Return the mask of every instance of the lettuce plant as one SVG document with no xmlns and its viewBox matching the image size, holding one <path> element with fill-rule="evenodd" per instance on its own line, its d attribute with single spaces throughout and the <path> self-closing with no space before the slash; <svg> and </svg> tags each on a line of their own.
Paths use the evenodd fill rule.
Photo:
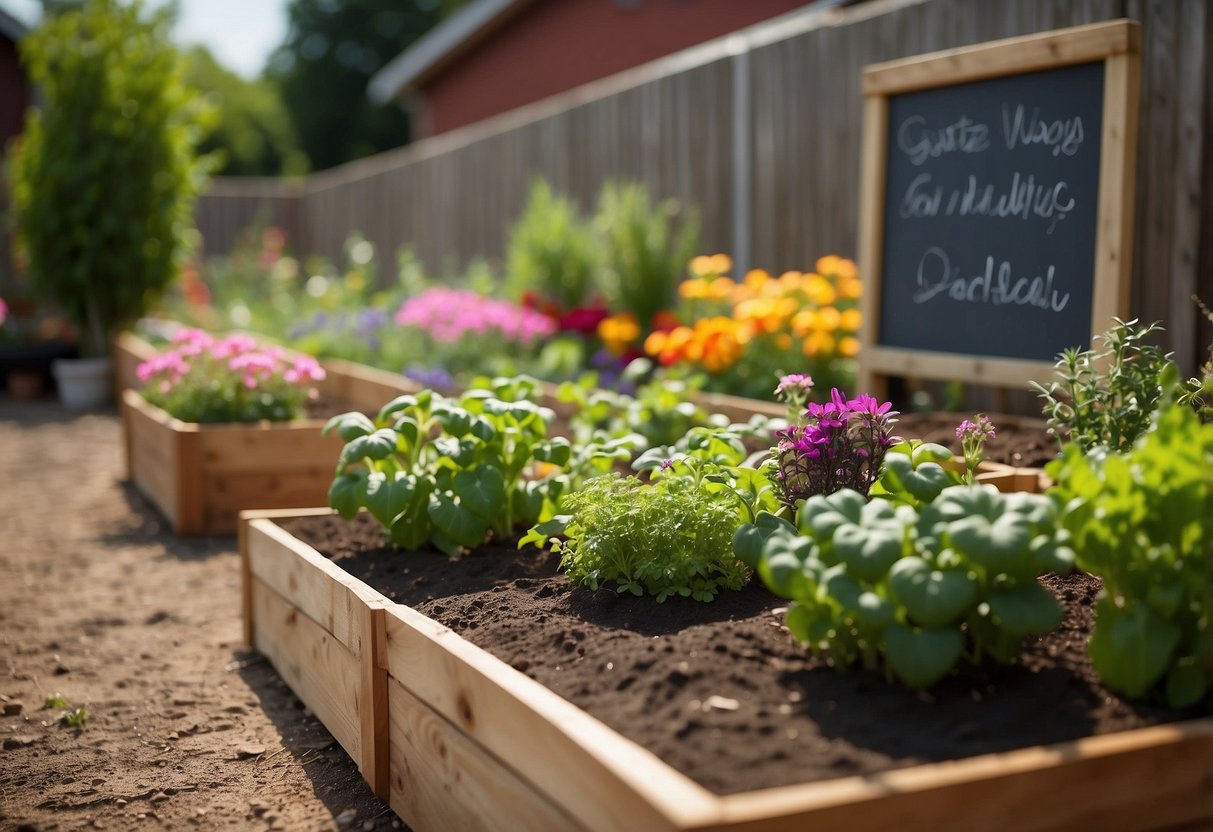
<svg viewBox="0 0 1213 832">
<path fill-rule="evenodd" d="M 619 592 L 654 596 L 659 603 L 675 595 L 710 602 L 722 588 L 739 589 L 748 578 L 749 570 L 733 555 L 731 541 L 739 522 L 753 520 L 759 510 L 775 510 L 778 505 L 765 471 L 740 465 L 746 454 L 740 433 L 726 429 L 696 428 L 677 445 L 683 450 L 657 448 L 639 457 L 633 467 L 650 471 L 650 481 L 616 475 L 593 478 L 562 499 L 560 515 L 534 528 L 520 543 L 541 545 L 553 535 L 553 550 L 561 554 L 561 568 L 573 582 L 595 589 L 612 582 Z"/>
<path fill-rule="evenodd" d="M 880 667 L 912 688 L 926 688 L 943 678 L 960 660 L 1010 662 L 1017 655 L 1022 637 L 1048 632 L 1061 621 L 1061 608 L 1052 594 L 1034 579 L 1043 572 L 1068 572 L 1074 560 L 1050 499 L 1039 495 L 999 493 L 991 486 L 962 486 L 944 489 L 920 509 L 886 500 L 868 501 L 862 493 L 849 489 L 808 498 L 799 508 L 795 525 L 770 513 L 759 514 L 754 523 L 741 526 L 734 539 L 734 550 L 773 592 L 792 601 L 785 620 L 791 632 L 814 652 L 827 652 L 835 666 Z"/>
<path fill-rule="evenodd" d="M 373 421 L 362 413 L 348 413 L 330 419 L 324 432 L 336 431 L 345 442 L 329 494 L 330 504 L 348 520 L 364 507 L 385 527 L 393 546 L 414 551 L 430 543 L 453 558 L 484 543 L 489 536 L 506 540 L 551 513 L 565 484 L 559 476 L 539 477 L 536 462 L 562 466 L 569 462 L 570 448 L 567 439 L 546 437 L 554 413 L 527 400 L 535 391 L 535 383 L 527 379 L 496 379 L 488 389 L 471 389 L 456 401 L 426 390 L 389 401 Z"/>
<path fill-rule="evenodd" d="M 1098 603 L 1095 630 L 1088 646 L 1093 665 L 1108 687 L 1132 698 L 1159 696 L 1175 708 L 1195 703 L 1205 696 L 1213 682 L 1213 643 L 1209 623 L 1213 610 L 1213 425 L 1203 424 L 1189 408 L 1173 403 L 1159 413 L 1156 426 L 1125 454 L 1101 452 L 1083 455 L 1077 446 L 1066 446 L 1061 458 L 1045 468 L 1057 484 L 1051 493 L 1065 507 L 1060 520 L 1073 536 L 1079 566 L 1103 579 L 1104 591 Z"/>
</svg>

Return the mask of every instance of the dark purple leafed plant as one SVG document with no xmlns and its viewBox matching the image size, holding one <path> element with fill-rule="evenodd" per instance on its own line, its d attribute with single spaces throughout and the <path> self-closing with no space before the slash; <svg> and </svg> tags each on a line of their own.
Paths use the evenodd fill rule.
<svg viewBox="0 0 1213 832">
<path fill-rule="evenodd" d="M 887 449 L 893 444 L 892 427 L 899 412 L 892 411 L 890 402 L 879 403 L 874 397 L 862 393 L 850 401 L 835 387 L 831 392 L 831 400 L 824 404 L 809 403 L 805 411 L 803 425 L 794 425 L 776 434 L 777 443 L 772 452 L 777 464 L 776 487 L 783 503 L 794 509 L 799 501 L 814 495 L 827 495 L 846 488 L 866 495 L 879 476 Z"/>
</svg>

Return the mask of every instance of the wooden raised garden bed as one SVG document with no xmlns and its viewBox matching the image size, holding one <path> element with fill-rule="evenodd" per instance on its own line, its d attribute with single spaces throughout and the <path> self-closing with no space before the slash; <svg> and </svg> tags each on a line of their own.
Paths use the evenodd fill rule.
<svg viewBox="0 0 1213 832">
<path fill-rule="evenodd" d="M 392 602 L 284 530 L 274 520 L 328 511 L 248 513 L 241 516 L 245 638 L 265 655 L 357 763 L 370 785 L 415 829 L 691 830 L 904 829 L 1154 829 L 1213 820 L 1213 719 L 1203 719 L 863 776 L 717 796 L 530 678 L 414 609 Z"/>
<path fill-rule="evenodd" d="M 337 436 L 322 437 L 323 419 L 304 419 L 281 423 L 199 425 L 183 422 L 147 402 L 134 388 L 140 385 L 134 368 L 157 352 L 153 346 L 139 337 L 124 333 L 115 343 L 115 363 L 124 430 L 128 478 L 168 519 L 176 535 L 223 534 L 236 532 L 238 512 L 247 508 L 297 508 L 324 504 L 342 443 Z M 374 412 L 392 397 L 417 390 L 415 385 L 403 377 L 348 362 L 326 362 L 326 379 L 316 384 L 322 399 Z"/>
</svg>

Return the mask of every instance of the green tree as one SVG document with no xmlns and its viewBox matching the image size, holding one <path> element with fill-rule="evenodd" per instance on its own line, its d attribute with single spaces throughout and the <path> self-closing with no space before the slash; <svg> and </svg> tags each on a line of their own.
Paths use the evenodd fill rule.
<svg viewBox="0 0 1213 832">
<path fill-rule="evenodd" d="M 219 158 L 215 173 L 238 176 L 260 175 L 264 176 L 299 175 L 307 172 L 308 160 L 300 149 L 297 137 L 277 84 L 267 79 L 249 81 L 222 66 L 205 47 L 195 46 L 187 54 L 186 80 L 189 84 L 205 94 L 220 116 L 215 130 L 200 147 L 201 152 L 215 152 Z"/>
<path fill-rule="evenodd" d="M 293 0 L 288 10 L 290 21 L 288 38 L 272 57 L 267 73 L 278 81 L 300 141 L 314 168 L 321 169 L 408 143 L 410 136 L 407 114 L 395 103 L 377 107 L 367 99 L 367 86 L 371 76 L 465 2 L 461 0 L 342 0 Z"/>
<path fill-rule="evenodd" d="M 81 9 L 50 16 L 21 43 L 22 57 L 41 96 L 42 109 L 31 111 L 12 160 L 13 195 L 19 240 L 28 253 L 32 291 L 61 308 L 81 329 L 84 351 L 104 356 L 112 330 L 142 315 L 175 274 L 192 222 L 193 198 L 205 179 L 206 163 L 194 153 L 206 125 L 200 101 L 183 81 L 181 57 L 170 41 L 171 14 L 161 11 L 145 15 L 141 2 L 127 4 L 114 0 L 88 0 Z"/>
</svg>

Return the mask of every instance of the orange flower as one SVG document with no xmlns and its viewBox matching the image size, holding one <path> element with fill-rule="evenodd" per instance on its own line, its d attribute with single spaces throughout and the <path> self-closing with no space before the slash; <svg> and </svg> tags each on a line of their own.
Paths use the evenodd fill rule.
<svg viewBox="0 0 1213 832">
<path fill-rule="evenodd" d="M 849 358 L 857 355 L 860 349 L 860 342 L 854 336 L 845 336 L 838 342 L 838 353 Z"/>
<path fill-rule="evenodd" d="M 862 314 L 859 309 L 851 308 L 842 312 L 839 325 L 843 329 L 854 332 L 859 330 L 862 320 Z"/>
</svg>

